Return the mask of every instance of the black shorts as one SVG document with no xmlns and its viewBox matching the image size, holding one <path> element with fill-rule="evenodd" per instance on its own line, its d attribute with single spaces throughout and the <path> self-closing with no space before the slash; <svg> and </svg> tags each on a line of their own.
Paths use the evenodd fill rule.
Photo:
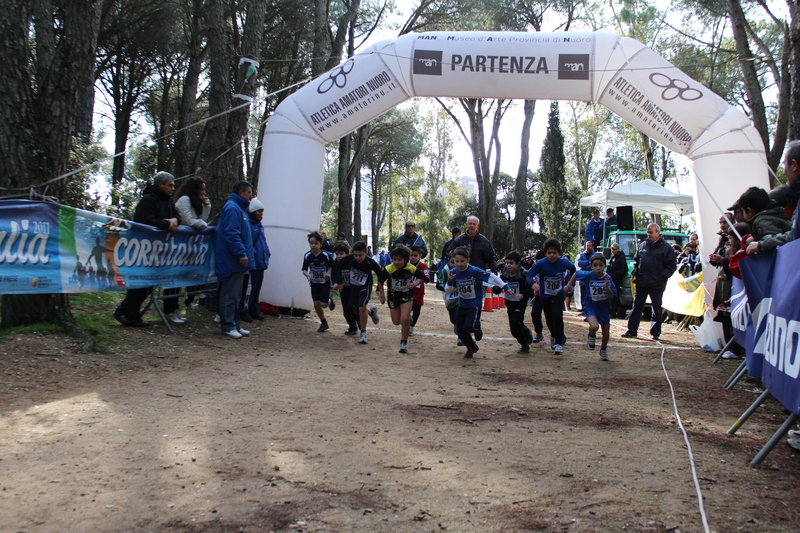
<svg viewBox="0 0 800 533">
<path fill-rule="evenodd" d="M 351 306 L 357 308 L 366 307 L 371 297 L 372 291 L 372 287 L 368 285 L 360 286 L 351 285 L 349 288 L 350 290 L 350 297 L 349 301 Z"/>
<path fill-rule="evenodd" d="M 326 305 L 330 299 L 330 285 L 327 281 L 324 283 L 311 283 L 311 294 L 313 302 L 320 302 Z"/>
<path fill-rule="evenodd" d="M 414 294 L 410 291 L 402 292 L 404 291 L 390 291 L 387 299 L 388 307 L 391 309 L 399 308 L 402 304 L 411 301 Z"/>
</svg>

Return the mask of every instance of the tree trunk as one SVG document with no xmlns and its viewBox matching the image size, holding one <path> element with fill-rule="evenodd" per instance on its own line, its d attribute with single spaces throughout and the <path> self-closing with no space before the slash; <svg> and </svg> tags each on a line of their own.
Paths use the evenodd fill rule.
<svg viewBox="0 0 800 533">
<path fill-rule="evenodd" d="M 751 117 L 754 126 L 761 136 L 765 152 L 770 153 L 769 132 L 769 126 L 762 94 L 762 90 L 759 81 L 756 63 L 757 59 L 750 49 L 746 28 L 747 22 L 739 0 L 727 0 L 728 11 L 731 21 L 734 39 L 745 91 L 751 112 Z"/>
<path fill-rule="evenodd" d="M 191 28 L 190 38 L 188 67 L 184 80 L 182 90 L 177 132 L 174 149 L 175 157 L 174 171 L 176 176 L 184 176 L 192 174 L 196 170 L 191 166 L 190 147 L 189 139 L 193 132 L 185 128 L 195 123 L 195 116 L 199 78 L 202 68 L 203 59 L 205 52 L 203 45 L 203 0 L 194 0 L 193 15 L 190 24 Z"/>
<path fill-rule="evenodd" d="M 355 133 L 350 133 L 341 138 L 339 142 L 339 158 L 337 172 L 338 194 L 337 225 L 337 231 L 345 233 L 349 237 L 353 237 L 353 210 L 352 191 L 354 174 L 351 170 L 351 160 L 352 144 Z"/>
<path fill-rule="evenodd" d="M 354 190 L 353 223 L 353 232 L 354 234 L 352 242 L 360 241 L 363 234 L 362 227 L 361 204 L 362 196 L 360 172 L 356 172 L 355 175 L 354 185 L 355 191 Z"/>
<path fill-rule="evenodd" d="M 102 1 L 60 2 L 57 22 L 54 4 L 46 0 L 19 2 L 3 0 L 0 5 L 3 15 L 0 19 L 0 32 L 3 36 L 4 50 L 0 58 L 0 185 L 12 187 L 30 187 L 64 173 L 67 169 L 81 99 L 94 78 L 94 64 Z M 93 344 L 77 325 L 70 311 L 68 295 L 3 295 L 0 311 L 0 328 L 45 321 L 61 325 L 70 335 L 81 338 L 85 349 L 93 349 Z M 50 185 L 48 194 L 57 196 L 65 190 L 63 180 Z M 37 53 L 31 55 L 34 44 Z"/>
<path fill-rule="evenodd" d="M 525 100 L 524 105 L 524 119 L 520 143 L 521 149 L 520 162 L 514 188 L 515 210 L 513 242 L 513 248 L 520 252 L 524 252 L 526 248 L 525 242 L 527 218 L 528 174 L 528 170 L 530 154 L 530 140 L 531 126 L 535 111 L 536 100 Z"/>
</svg>

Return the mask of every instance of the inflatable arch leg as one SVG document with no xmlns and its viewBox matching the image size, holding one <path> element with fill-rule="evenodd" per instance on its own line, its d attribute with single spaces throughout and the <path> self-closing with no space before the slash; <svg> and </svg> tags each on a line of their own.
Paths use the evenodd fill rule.
<svg viewBox="0 0 800 533">
<path fill-rule="evenodd" d="M 264 135 L 258 193 L 265 206 L 263 225 L 273 254 L 260 297 L 274 305 L 312 309 L 310 293 L 300 271 L 303 254 L 308 250 L 306 235 L 319 227 L 325 143 L 336 140 L 413 96 L 510 98 L 595 101 L 607 107 L 654 140 L 690 159 L 695 181 L 695 211 L 705 258 L 715 244 L 719 209 L 729 206 L 748 185 L 768 187 L 768 170 L 762 142 L 746 115 L 637 41 L 609 33 L 434 32 L 404 35 L 396 40 L 380 42 L 314 80 L 282 102 L 269 121 Z"/>
</svg>

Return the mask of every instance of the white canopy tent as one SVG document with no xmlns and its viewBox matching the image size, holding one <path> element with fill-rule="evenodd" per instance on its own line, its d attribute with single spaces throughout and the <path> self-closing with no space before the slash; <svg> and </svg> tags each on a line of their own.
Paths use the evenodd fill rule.
<svg viewBox="0 0 800 533">
<path fill-rule="evenodd" d="M 680 194 L 670 191 L 652 180 L 647 179 L 619 186 L 581 199 L 579 203 L 579 220 L 582 220 L 582 206 L 603 206 L 602 212 L 611 207 L 630 206 L 636 211 L 671 216 L 681 216 L 694 213 L 694 205 L 693 196 Z M 579 223 L 579 233 L 578 237 L 579 247 L 583 240 L 583 226 Z M 604 226 L 604 239 L 606 230 Z"/>
<path fill-rule="evenodd" d="M 672 216 L 680 216 L 693 213 L 694 209 L 693 196 L 680 194 L 670 191 L 652 180 L 643 180 L 619 186 L 581 199 L 580 206 L 604 206 L 604 208 L 626 206 L 631 206 L 637 211 Z"/>
</svg>

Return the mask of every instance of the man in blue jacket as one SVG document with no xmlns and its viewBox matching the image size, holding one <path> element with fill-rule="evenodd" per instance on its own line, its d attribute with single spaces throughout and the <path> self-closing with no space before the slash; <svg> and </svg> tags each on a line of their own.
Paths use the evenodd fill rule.
<svg viewBox="0 0 800 533">
<path fill-rule="evenodd" d="M 599 249 L 602 245 L 604 229 L 604 221 L 600 216 L 600 212 L 598 209 L 594 209 L 592 217 L 587 224 L 585 230 L 585 241 L 592 241 L 595 249 Z"/>
<path fill-rule="evenodd" d="M 234 339 L 249 335 L 249 331 L 240 327 L 241 320 L 238 310 L 238 302 L 245 274 L 255 266 L 252 236 L 249 219 L 248 209 L 252 194 L 252 187 L 247 181 L 236 181 L 228 200 L 223 207 L 216 229 L 216 242 L 215 271 L 220 284 L 218 308 L 222 333 Z"/>
</svg>

